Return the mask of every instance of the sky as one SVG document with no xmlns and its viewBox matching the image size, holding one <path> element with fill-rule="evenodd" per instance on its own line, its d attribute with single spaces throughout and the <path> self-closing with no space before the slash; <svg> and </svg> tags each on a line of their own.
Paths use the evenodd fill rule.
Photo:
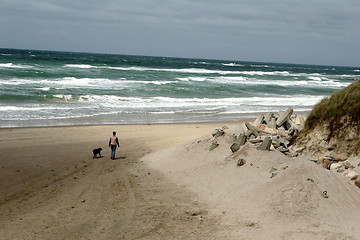
<svg viewBox="0 0 360 240">
<path fill-rule="evenodd" d="M 360 0 L 354 0 L 175 0 L 0 0 L 0 48 L 32 49 L 140 55 L 249 61 L 329 65 L 350 66 L 360 66 Z"/>
</svg>

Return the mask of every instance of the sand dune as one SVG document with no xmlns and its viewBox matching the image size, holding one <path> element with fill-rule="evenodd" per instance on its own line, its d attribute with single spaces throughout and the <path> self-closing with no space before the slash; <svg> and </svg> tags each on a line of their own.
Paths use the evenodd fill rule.
<svg viewBox="0 0 360 240">
<path fill-rule="evenodd" d="M 232 131 L 227 129 L 225 136 L 216 138 L 220 146 L 212 151 L 208 150 L 214 139 L 209 131 L 209 135 L 183 145 L 148 155 L 142 159 L 152 168 L 162 171 L 174 184 L 185 188 L 199 196 L 201 200 L 209 205 L 209 211 L 215 215 L 222 216 L 221 227 L 224 231 L 222 237 L 229 239 L 360 239 L 360 229 L 358 225 L 360 218 L 360 190 L 351 182 L 338 173 L 327 170 L 305 158 L 289 158 L 278 151 L 257 151 L 253 145 L 248 143 L 238 152 L 234 153 L 230 150 Z M 240 158 L 247 160 L 245 165 L 238 167 L 236 162 Z M 321 192 L 327 191 L 329 198 L 323 198 Z M 355 158 L 353 163 L 358 163 L 359 159 Z M 276 175 L 272 177 L 271 168 Z"/>
</svg>

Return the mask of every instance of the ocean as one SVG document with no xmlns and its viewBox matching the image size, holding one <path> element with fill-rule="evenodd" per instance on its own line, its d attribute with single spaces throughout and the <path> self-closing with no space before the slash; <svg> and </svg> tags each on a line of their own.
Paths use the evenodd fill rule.
<svg viewBox="0 0 360 240">
<path fill-rule="evenodd" d="M 60 126 L 67 125 L 170 123 L 216 121 L 229 121 L 244 118 L 255 117 L 260 113 L 275 112 L 291 108 L 296 112 L 307 112 L 324 97 L 329 96 L 335 91 L 347 86 L 360 77 L 360 67 L 344 67 L 253 62 L 239 61 L 199 59 L 85 53 L 6 49 L 0 49 L 0 127 Z"/>
</svg>

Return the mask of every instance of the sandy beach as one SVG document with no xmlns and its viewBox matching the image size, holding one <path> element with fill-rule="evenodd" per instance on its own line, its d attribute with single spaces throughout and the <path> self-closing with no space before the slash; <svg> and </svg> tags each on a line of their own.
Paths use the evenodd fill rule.
<svg viewBox="0 0 360 240">
<path fill-rule="evenodd" d="M 0 129 L 0 239 L 300 239 L 360 239 L 360 229 L 358 225 L 360 218 L 360 190 L 348 179 L 335 172 L 324 169 L 305 158 L 290 158 L 277 151 L 259 151 L 247 144 L 234 155 L 228 147 L 234 130 L 240 122 L 226 122 L 170 124 L 119 125 L 23 128 Z M 115 160 L 110 160 L 110 150 L 107 145 L 112 131 L 116 131 L 120 141 Z M 227 126 L 226 135 L 218 139 L 219 147 L 213 151 L 208 150 L 213 138 L 211 134 L 214 129 Z M 102 147 L 102 157 L 93 159 L 92 149 Z M 348 158 L 359 172 L 359 157 Z M 246 159 L 246 164 L 240 168 L 235 165 L 240 156 Z M 330 198 L 323 198 L 319 192 L 327 190 Z M 269 171 L 275 167 L 277 176 L 272 178 Z"/>
</svg>

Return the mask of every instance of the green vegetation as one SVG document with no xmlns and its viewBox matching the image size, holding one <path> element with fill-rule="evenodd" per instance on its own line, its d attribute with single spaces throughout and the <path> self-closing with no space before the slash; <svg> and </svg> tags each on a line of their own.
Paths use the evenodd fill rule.
<svg viewBox="0 0 360 240">
<path fill-rule="evenodd" d="M 305 134 L 313 129 L 318 125 L 323 125 L 324 123 L 328 125 L 330 133 L 330 136 L 337 133 L 337 129 L 341 128 L 344 124 L 349 125 L 358 125 L 360 122 L 360 79 L 355 81 L 347 87 L 341 90 L 334 92 L 330 98 L 324 98 L 321 102 L 314 106 L 313 110 L 311 111 L 305 124 L 305 128 L 303 134 Z"/>
</svg>

